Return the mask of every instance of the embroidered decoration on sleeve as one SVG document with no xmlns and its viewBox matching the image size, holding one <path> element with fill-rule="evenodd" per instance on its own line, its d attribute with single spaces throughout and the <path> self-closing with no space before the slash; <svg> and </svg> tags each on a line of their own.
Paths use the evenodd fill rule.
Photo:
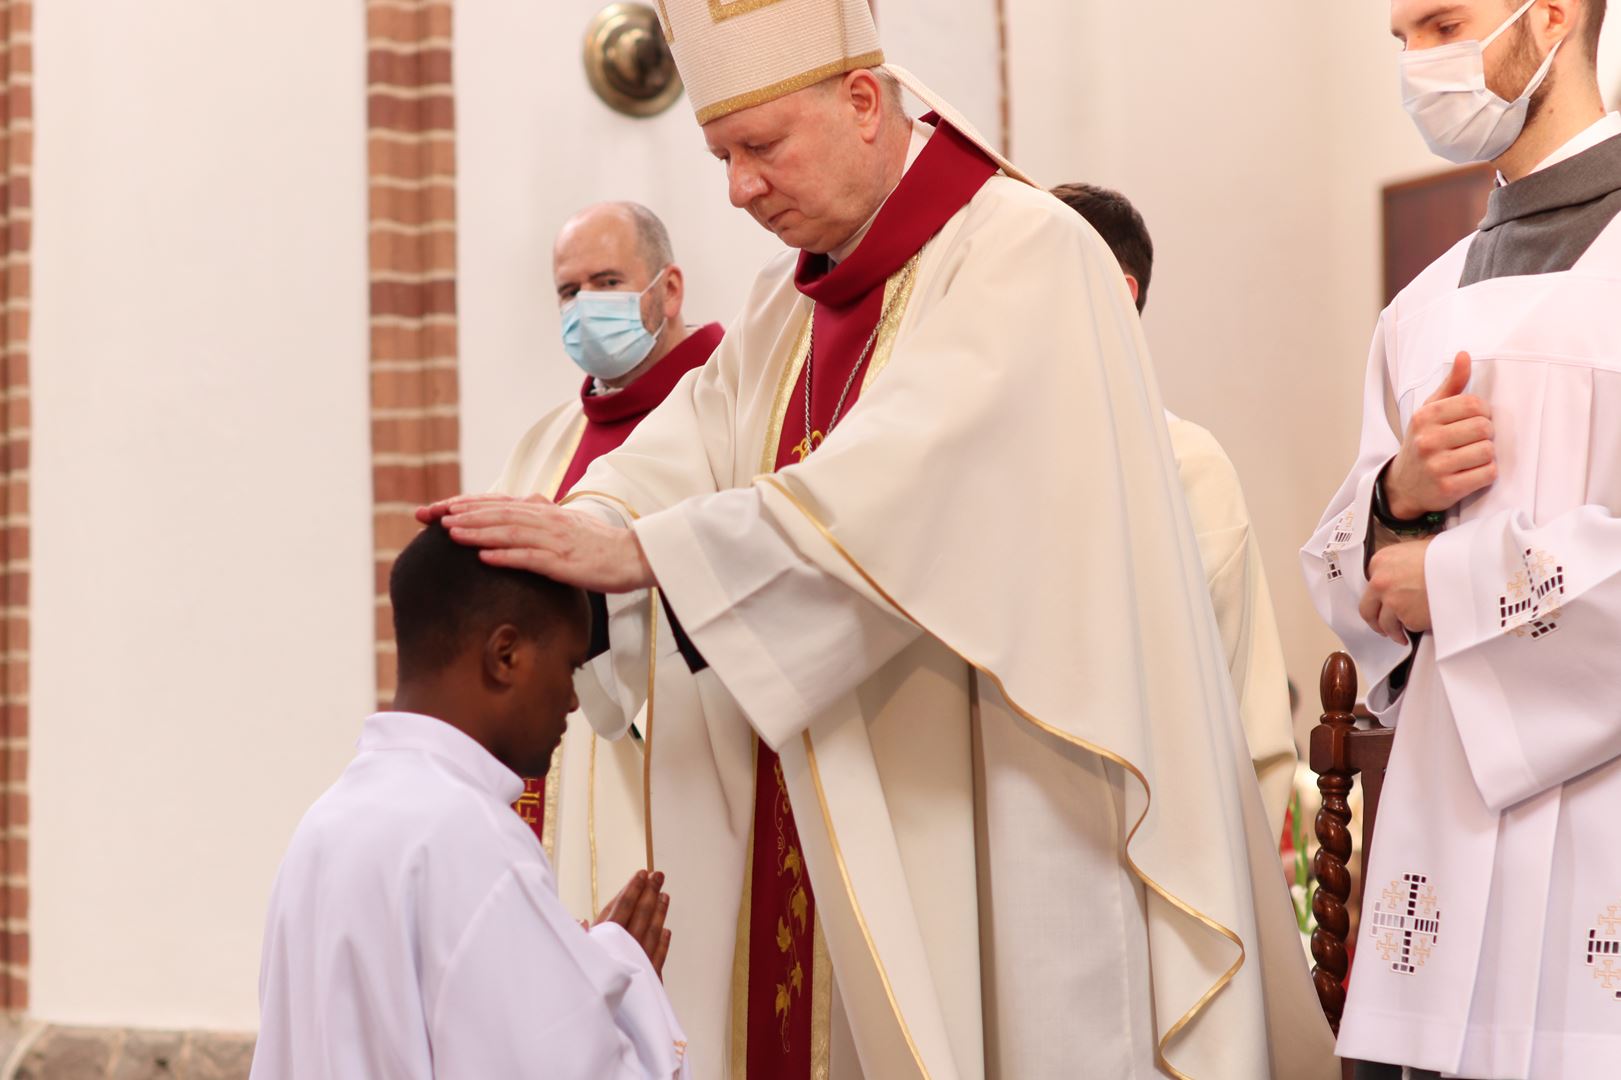
<svg viewBox="0 0 1621 1080">
<path fill-rule="evenodd" d="M 1586 963 L 1604 991 L 1611 994 L 1613 1000 L 1621 1002 L 1621 903 L 1609 906 L 1607 912 L 1598 919 L 1598 926 L 1589 930 L 1586 945 Z"/>
<path fill-rule="evenodd" d="M 1565 569 L 1547 552 L 1527 548 L 1523 554 L 1524 568 L 1513 575 L 1506 584 L 1504 595 L 1499 596 L 1500 626 L 1518 636 L 1539 640 L 1558 629 L 1557 615 L 1561 608 L 1565 594 Z"/>
<path fill-rule="evenodd" d="M 1350 545 L 1356 540 L 1357 534 L 1355 527 L 1356 521 L 1356 511 L 1352 509 L 1345 512 L 1335 523 L 1333 536 L 1328 545 L 1329 549 L 1341 549 Z"/>
<path fill-rule="evenodd" d="M 1357 514 L 1353 507 L 1345 512 L 1335 521 L 1330 538 L 1324 546 L 1322 555 L 1327 567 L 1326 576 L 1329 581 L 1339 581 L 1344 575 L 1340 560 L 1340 553 L 1360 545 L 1357 539 L 1358 533 L 1356 528 Z"/>
<path fill-rule="evenodd" d="M 1438 942 L 1441 917 L 1434 888 L 1429 884 L 1427 875 L 1408 873 L 1388 885 L 1375 905 L 1371 932 L 1374 945 L 1393 971 L 1400 974 L 1415 974 L 1427 962 Z"/>
</svg>

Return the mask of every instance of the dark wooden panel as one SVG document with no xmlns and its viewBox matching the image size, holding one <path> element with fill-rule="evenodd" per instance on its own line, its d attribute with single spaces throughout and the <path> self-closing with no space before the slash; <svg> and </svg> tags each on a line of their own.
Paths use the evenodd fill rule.
<svg viewBox="0 0 1621 1080">
<path fill-rule="evenodd" d="M 1386 305 L 1425 268 L 1475 229 L 1485 214 L 1487 200 L 1495 181 L 1495 170 L 1488 164 L 1452 170 L 1388 186 L 1383 189 L 1384 269 L 1384 301 Z"/>
</svg>

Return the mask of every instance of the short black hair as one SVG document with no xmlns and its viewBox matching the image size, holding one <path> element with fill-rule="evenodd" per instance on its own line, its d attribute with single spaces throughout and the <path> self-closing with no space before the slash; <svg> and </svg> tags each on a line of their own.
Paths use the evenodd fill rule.
<svg viewBox="0 0 1621 1080">
<path fill-rule="evenodd" d="M 1140 314 L 1145 309 L 1153 267 L 1153 244 L 1143 217 L 1125 196 L 1116 191 L 1084 183 L 1069 183 L 1053 189 L 1051 193 L 1086 219 L 1107 243 L 1124 272 L 1136 278 L 1139 288 L 1136 304 Z"/>
<path fill-rule="evenodd" d="M 457 543 L 441 524 L 426 526 L 397 557 L 390 574 L 389 587 L 400 679 L 439 672 L 500 625 L 511 624 L 527 638 L 537 641 L 568 622 L 590 617 L 584 592 L 531 572 L 491 566 L 482 561 L 477 549 Z"/>
</svg>

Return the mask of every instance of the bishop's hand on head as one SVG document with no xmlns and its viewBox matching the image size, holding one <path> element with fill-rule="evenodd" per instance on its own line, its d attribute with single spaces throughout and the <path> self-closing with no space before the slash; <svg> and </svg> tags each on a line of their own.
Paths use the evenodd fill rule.
<svg viewBox="0 0 1621 1080">
<path fill-rule="evenodd" d="M 1407 520 L 1416 519 L 1427 513 L 1447 511 L 1468 495 L 1487 487 L 1496 480 L 1497 466 L 1490 406 L 1475 395 L 1465 393 L 1473 365 L 1469 353 L 1460 352 L 1443 382 L 1411 418 L 1400 450 L 1391 463 L 1385 479 L 1386 503 L 1394 517 Z"/>
<path fill-rule="evenodd" d="M 661 891 L 665 878 L 662 872 L 649 873 L 639 870 L 598 916 L 595 925 L 612 922 L 622 927 L 642 947 L 655 971 L 662 978 L 663 968 L 671 943 L 671 931 L 664 927 L 670 903 L 669 895 Z"/>
<path fill-rule="evenodd" d="M 499 495 L 477 494 L 460 496 L 418 509 L 417 518 L 424 523 L 441 522 L 458 543 L 482 549 L 482 559 L 490 565 L 530 571 L 566 584 L 601 593 L 624 593 L 652 587 L 657 583 L 633 530 L 604 522 L 588 514 L 561 507 L 539 494 L 521 500 Z"/>
</svg>

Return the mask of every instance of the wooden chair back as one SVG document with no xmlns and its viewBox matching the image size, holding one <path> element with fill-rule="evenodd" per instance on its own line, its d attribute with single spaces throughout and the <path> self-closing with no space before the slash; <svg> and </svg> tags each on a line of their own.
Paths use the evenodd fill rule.
<svg viewBox="0 0 1621 1080">
<path fill-rule="evenodd" d="M 1356 907 L 1360 910 L 1378 805 L 1394 735 L 1356 707 L 1357 679 L 1354 663 L 1346 653 L 1336 652 L 1327 659 L 1322 672 L 1320 689 L 1323 712 L 1320 723 L 1312 730 L 1309 764 L 1317 776 L 1323 804 L 1315 820 L 1315 831 L 1320 847 L 1311 865 L 1317 885 L 1311 906 L 1317 923 L 1312 935 L 1313 981 L 1325 1015 L 1336 1034 L 1343 1014 L 1351 932 L 1348 904 L 1352 896 L 1352 876 L 1348 865 L 1353 849 L 1352 816 L 1348 800 L 1356 775 L 1362 775 L 1361 863 L 1356 878 Z M 1371 727 L 1357 727 L 1359 718 L 1372 723 Z"/>
</svg>

